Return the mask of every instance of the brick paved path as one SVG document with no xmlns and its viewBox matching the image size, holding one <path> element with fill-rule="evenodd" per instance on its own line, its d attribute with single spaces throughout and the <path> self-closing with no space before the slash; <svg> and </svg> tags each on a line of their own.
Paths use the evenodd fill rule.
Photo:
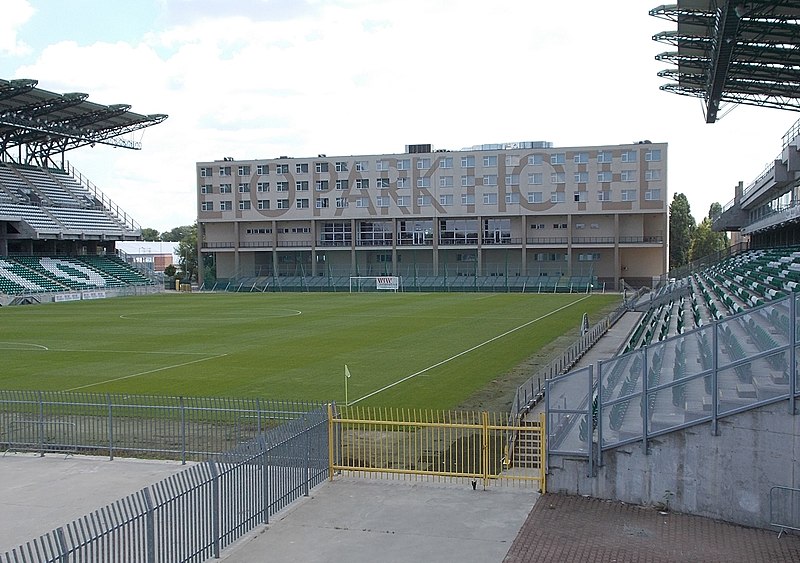
<svg viewBox="0 0 800 563">
<path fill-rule="evenodd" d="M 743 527 L 706 518 L 675 513 L 662 515 L 656 509 L 624 504 L 619 502 L 559 494 L 546 494 L 539 498 L 505 558 L 503 563 L 544 562 L 643 562 L 654 563 L 683 562 L 758 563 L 800 562 L 800 535 L 785 533 L 779 540 L 776 532 Z"/>
</svg>

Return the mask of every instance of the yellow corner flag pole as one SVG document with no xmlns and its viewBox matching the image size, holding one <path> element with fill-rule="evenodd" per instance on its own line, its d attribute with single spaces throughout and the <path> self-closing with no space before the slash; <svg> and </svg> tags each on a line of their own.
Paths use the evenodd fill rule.
<svg viewBox="0 0 800 563">
<path fill-rule="evenodd" d="M 349 379 L 351 375 L 347 365 L 345 363 L 344 369 L 344 373 L 345 377 L 344 381 L 345 397 L 345 406 L 348 406 L 348 379 Z"/>
</svg>

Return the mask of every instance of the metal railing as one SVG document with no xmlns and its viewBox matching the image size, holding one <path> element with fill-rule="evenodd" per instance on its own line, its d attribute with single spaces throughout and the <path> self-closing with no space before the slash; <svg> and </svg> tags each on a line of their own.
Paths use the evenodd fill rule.
<svg viewBox="0 0 800 563">
<path fill-rule="evenodd" d="M 153 457 L 186 461 L 200 461 L 233 448 L 239 443 L 253 439 L 269 429 L 304 416 L 321 407 L 316 403 L 228 398 L 172 397 L 60 392 L 0 390 L 0 448 L 7 451 L 62 452 L 106 455 L 111 459 L 118 456 Z"/>
<path fill-rule="evenodd" d="M 785 530 L 790 530 L 800 531 L 800 489 L 782 486 L 774 486 L 770 488 L 769 501 L 770 525 L 779 529 L 779 539 Z"/>
<path fill-rule="evenodd" d="M 329 476 L 327 411 L 324 407 L 306 413 L 301 417 L 269 430 L 229 451 L 214 457 L 17 547 L 0 556 L 2 563 L 35 563 L 73 561 L 168 563 L 219 558 L 221 551 L 256 526 L 268 523 L 271 516 L 301 496 L 308 496 L 310 489 L 324 481 Z"/>
</svg>

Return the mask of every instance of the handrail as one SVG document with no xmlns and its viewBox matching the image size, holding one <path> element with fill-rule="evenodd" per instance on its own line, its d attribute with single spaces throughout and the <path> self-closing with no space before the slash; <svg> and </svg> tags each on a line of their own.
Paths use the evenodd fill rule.
<svg viewBox="0 0 800 563">
<path fill-rule="evenodd" d="M 133 231 L 140 231 L 141 227 L 137 222 L 108 197 L 95 185 L 90 180 L 84 176 L 67 161 L 64 162 L 65 171 L 78 181 L 84 187 L 88 189 L 101 204 L 103 208 L 109 212 L 124 225 L 126 229 Z"/>
</svg>

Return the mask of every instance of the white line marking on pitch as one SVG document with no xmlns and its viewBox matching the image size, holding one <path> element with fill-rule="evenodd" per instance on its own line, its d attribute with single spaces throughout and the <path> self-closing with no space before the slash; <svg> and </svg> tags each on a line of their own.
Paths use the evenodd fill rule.
<svg viewBox="0 0 800 563">
<path fill-rule="evenodd" d="M 588 298 L 588 295 L 573 302 L 563 306 L 537 318 L 509 330 L 448 358 L 405 377 L 355 400 L 348 404 L 352 405 L 393 387 L 453 360 L 457 358 L 516 331 L 526 327 L 564 309 L 572 306 Z"/>
<path fill-rule="evenodd" d="M 227 353 L 195 360 L 187 362 L 158 368 L 107 380 L 75 387 L 64 390 L 65 391 L 74 391 L 90 387 L 104 384 L 149 374 L 170 369 L 181 367 L 227 356 Z"/>
<path fill-rule="evenodd" d="M 31 343 L 15 342 L 0 342 L 0 349 L 9 350 L 29 350 L 33 349 L 46 350 L 50 350 L 45 346 Z M 6 347 L 2 345 L 10 345 L 13 347 Z"/>
</svg>

